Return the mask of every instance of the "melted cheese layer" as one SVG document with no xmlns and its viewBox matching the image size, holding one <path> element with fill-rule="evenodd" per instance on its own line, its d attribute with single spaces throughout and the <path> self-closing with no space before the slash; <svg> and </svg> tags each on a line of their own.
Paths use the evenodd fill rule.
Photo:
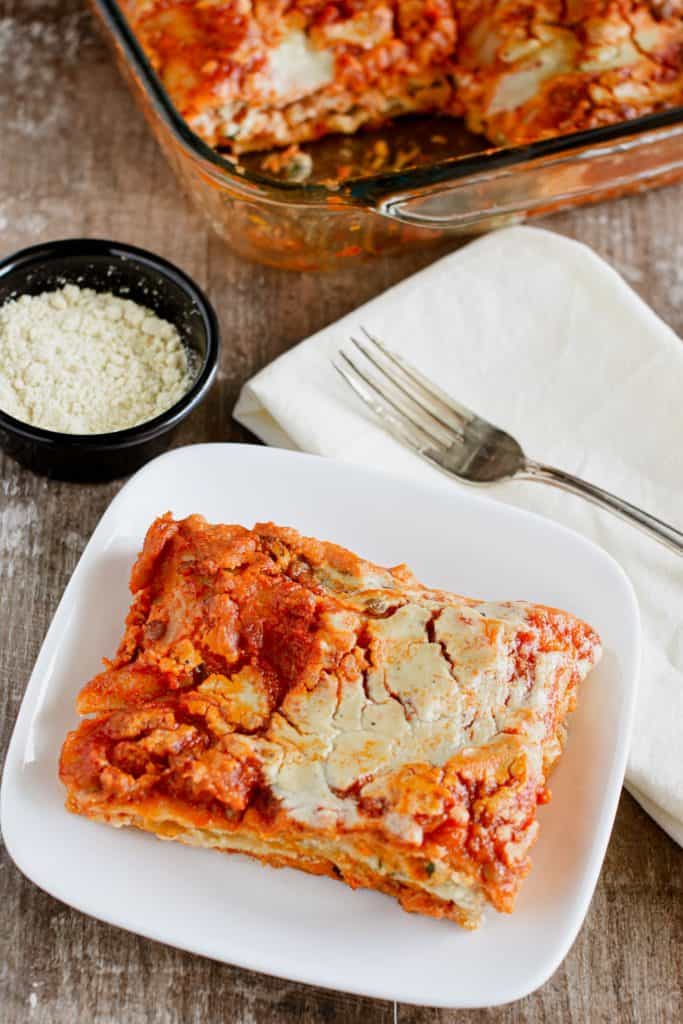
<svg viewBox="0 0 683 1024">
<path fill-rule="evenodd" d="M 484 894 L 476 880 L 451 869 L 447 863 L 437 860 L 430 861 L 430 874 L 416 880 L 413 862 L 399 852 L 391 851 L 369 854 L 363 850 L 363 838 L 357 840 L 353 837 L 301 836 L 294 851 L 290 840 L 274 836 L 267 837 L 245 829 L 228 833 L 224 831 L 179 826 L 176 822 L 160 821 L 151 827 L 150 819 L 132 817 L 107 823 L 118 826 L 133 825 L 152 832 L 160 839 L 181 841 L 187 845 L 249 855 L 280 866 L 285 864 L 321 874 L 321 865 L 328 865 L 334 875 L 338 870 L 344 878 L 357 886 L 358 880 L 354 872 L 359 868 L 367 869 L 368 879 L 374 877 L 374 888 L 378 888 L 377 879 L 399 887 L 421 891 L 436 901 L 434 909 L 448 915 L 449 909 L 439 904 L 453 904 L 450 914 L 468 927 L 474 927 L 479 923 L 485 904 Z"/>
</svg>

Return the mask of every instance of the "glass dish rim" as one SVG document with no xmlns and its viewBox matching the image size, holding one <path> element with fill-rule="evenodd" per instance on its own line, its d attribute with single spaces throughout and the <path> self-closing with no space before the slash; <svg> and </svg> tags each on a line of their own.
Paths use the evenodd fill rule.
<svg viewBox="0 0 683 1024">
<path fill-rule="evenodd" d="M 353 205 L 378 210 L 380 203 L 393 195 L 418 195 L 452 184 L 455 188 L 459 181 L 471 175 L 510 169 L 544 158 L 572 158 L 578 151 L 611 143 L 617 144 L 667 128 L 683 127 L 683 104 L 636 118 L 518 146 L 490 147 L 471 154 L 440 159 L 413 169 L 391 171 L 349 180 L 334 186 L 317 183 L 296 183 L 277 180 L 250 170 L 238 171 L 233 163 L 202 140 L 190 127 L 174 105 L 160 79 L 152 67 L 117 0 L 89 0 L 113 34 L 143 86 L 155 109 L 176 140 L 192 158 L 208 162 L 214 170 L 239 187 L 256 189 L 272 202 Z"/>
</svg>

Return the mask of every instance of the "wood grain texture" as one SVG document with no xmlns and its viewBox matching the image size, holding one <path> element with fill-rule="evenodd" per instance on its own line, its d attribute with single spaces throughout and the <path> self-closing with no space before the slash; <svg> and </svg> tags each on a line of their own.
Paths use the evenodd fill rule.
<svg viewBox="0 0 683 1024">
<path fill-rule="evenodd" d="M 25 881 L 3 850 L 0 865 L 0 1021 L 4 1022 L 115 1024 L 229 1022 L 248 1024 L 331 1021 L 341 1024 L 504 1024 L 558 1022 L 665 1024 L 681 1018 L 682 853 L 625 794 L 588 919 L 565 963 L 540 991 L 513 1006 L 478 1012 L 444 1012 L 366 1000 L 289 983 L 206 961 L 122 932 L 68 909 Z M 221 317 L 225 342 L 218 383 L 207 402 L 184 424 L 175 443 L 243 438 L 230 417 L 241 382 L 280 352 L 433 259 L 434 253 L 411 254 L 324 276 L 281 272 L 241 262 L 213 235 L 186 202 L 78 0 L 3 0 L 0 7 L 0 234 L 2 253 L 46 238 L 97 234 L 144 245 L 179 263 L 206 287 Z M 90 487 L 48 482 L 4 459 L 0 464 L 0 739 L 4 752 L 30 670 L 56 604 L 88 538 L 121 482 Z M 553 218 L 548 227 L 586 242 L 607 258 L 678 332 L 683 334 L 683 187 L 674 188 Z"/>
</svg>

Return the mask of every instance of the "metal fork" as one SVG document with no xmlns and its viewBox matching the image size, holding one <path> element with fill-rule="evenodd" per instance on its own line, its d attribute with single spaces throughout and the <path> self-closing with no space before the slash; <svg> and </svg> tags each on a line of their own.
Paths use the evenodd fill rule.
<svg viewBox="0 0 683 1024">
<path fill-rule="evenodd" d="M 528 458 L 514 438 L 456 401 L 362 327 L 366 341 L 350 338 L 355 348 L 353 357 L 342 349 L 333 365 L 356 394 L 375 414 L 389 433 L 440 469 L 466 483 L 487 484 L 515 478 L 545 482 L 580 496 L 635 525 L 678 554 L 683 556 L 683 532 L 604 490 L 564 471 Z"/>
</svg>

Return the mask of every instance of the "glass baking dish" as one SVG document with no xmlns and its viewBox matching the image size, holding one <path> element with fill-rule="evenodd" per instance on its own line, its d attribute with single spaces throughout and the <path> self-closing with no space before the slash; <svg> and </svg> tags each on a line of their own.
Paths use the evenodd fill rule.
<svg viewBox="0 0 683 1024">
<path fill-rule="evenodd" d="M 313 144 L 315 176 L 301 185 L 263 173 L 263 153 L 241 158 L 238 165 L 206 145 L 179 116 L 114 0 L 90 0 L 120 64 L 160 144 L 185 187 L 216 230 L 238 253 L 261 262 L 292 269 L 323 269 L 365 256 L 521 221 L 525 218 L 670 183 L 683 177 L 683 107 L 522 147 L 488 148 L 486 141 L 469 135 L 455 119 L 420 118 L 396 121 L 381 132 L 364 132 L 353 138 L 333 137 Z M 383 151 L 401 154 L 407 149 L 411 167 L 376 171 L 375 153 Z M 342 182 L 333 171 L 342 163 L 350 172 Z"/>
</svg>

